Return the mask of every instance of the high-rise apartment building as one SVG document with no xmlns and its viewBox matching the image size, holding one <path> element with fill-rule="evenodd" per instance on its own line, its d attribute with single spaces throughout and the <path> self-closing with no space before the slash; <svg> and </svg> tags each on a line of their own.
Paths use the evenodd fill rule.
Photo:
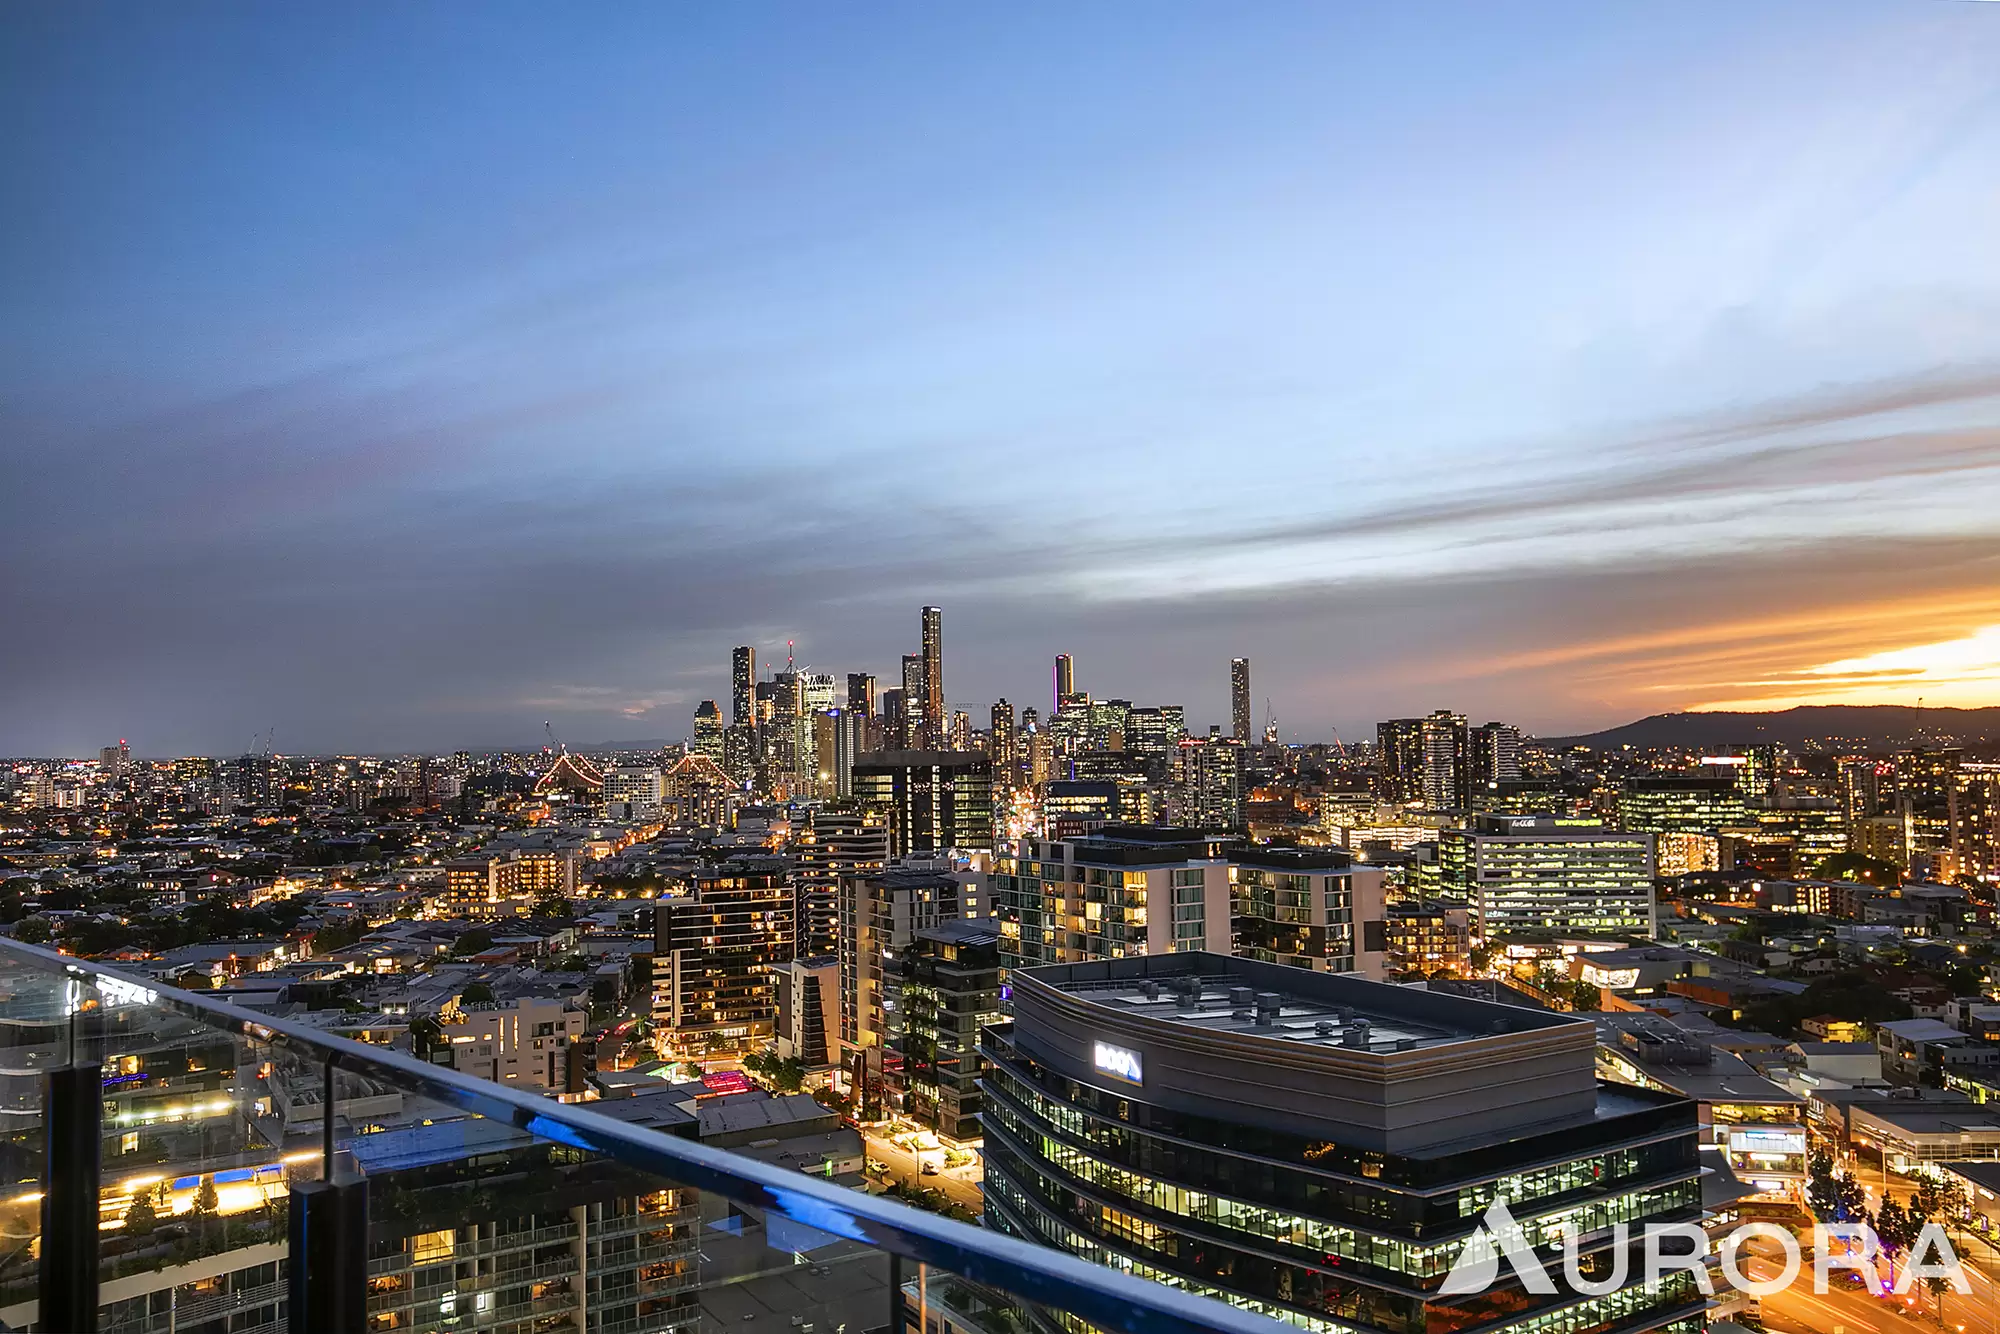
<svg viewBox="0 0 2000 1334">
<path fill-rule="evenodd" d="M 757 681 L 756 652 L 753 646 L 738 646 L 732 652 L 732 723 L 754 725 L 756 721 L 756 687 Z"/>
<path fill-rule="evenodd" d="M 1228 850 L 1233 904 L 1233 953 L 1239 956 L 1325 972 L 1356 973 L 1380 980 L 1386 972 L 1384 872 L 1382 868 L 1358 864 L 1346 850 L 1241 844 Z"/>
<path fill-rule="evenodd" d="M 895 962 L 899 983 L 900 1031 L 897 1038 L 906 1114 L 935 1127 L 940 1136 L 959 1142 L 980 1137 L 980 1081 L 984 1068 L 979 1051 L 980 1034 L 987 1024 L 1003 1021 L 999 936 L 990 921 L 961 919 L 918 930 Z"/>
<path fill-rule="evenodd" d="M 1248 659 L 1240 657 L 1232 660 L 1230 665 L 1232 738 L 1249 745 L 1255 740 L 1251 732 L 1252 720 L 1250 664 Z"/>
<path fill-rule="evenodd" d="M 1012 971 L 1013 1023 L 985 1030 L 985 1222 L 994 1230 L 1208 1295 L 1307 1329 L 1335 1331 L 1694 1334 L 1705 1326 L 1706 1297 L 1693 1272 L 1671 1270 L 1651 1288 L 1641 1254 L 1646 1223 L 1699 1223 L 1703 1216 L 1697 1104 L 1682 1096 L 1598 1082 L 1595 1029 L 1587 1019 L 1211 954 L 1181 954 Z M 1495 1201 L 1502 1199 L 1539 1249 L 1569 1223 L 1591 1242 L 1590 1278 L 1620 1275 L 1598 1296 L 1569 1288 L 1561 1264 L 1549 1263 L 1553 1291 L 1534 1291 L 1504 1262 L 1494 1282 L 1466 1296 L 1440 1293 L 1445 1277 Z M 1629 1246 L 1614 1269 L 1603 1245 Z M 1630 1224 L 1629 1240 L 1612 1241 L 1612 1224 Z"/>
<path fill-rule="evenodd" d="M 990 715 L 989 748 L 995 791 L 1002 792 L 1010 791 L 1019 784 L 1020 771 L 1017 753 L 1015 712 L 1013 706 L 1003 697 L 992 706 Z"/>
<path fill-rule="evenodd" d="M 1245 747 L 1233 739 L 1211 736 L 1204 740 L 1187 740 L 1180 745 L 1181 784 L 1178 820 L 1190 826 L 1217 831 L 1239 831 L 1247 828 L 1247 804 L 1243 781 Z"/>
<path fill-rule="evenodd" d="M 659 900 L 656 906 L 655 1019 L 668 1049 L 684 1056 L 737 1048 L 771 1035 L 776 1008 L 775 969 L 794 958 L 794 902 L 785 862 L 774 858 L 745 858 L 699 873 L 692 895 Z"/>
<path fill-rule="evenodd" d="M 991 770 L 988 756 L 975 752 L 893 750 L 862 755 L 852 768 L 852 794 L 861 807 L 888 817 L 891 855 L 896 858 L 948 850 L 980 850 L 993 848 L 993 811 Z"/>
<path fill-rule="evenodd" d="M 1484 942 L 1509 933 L 1651 937 L 1657 928 L 1652 884 L 1655 873 L 1654 837 L 1651 833 L 1617 831 L 1595 818 L 1534 816 L 1517 817 L 1476 815 L 1465 828 L 1442 830 L 1439 839 L 1439 873 L 1441 890 L 1470 904 L 1476 931 Z"/>
<path fill-rule="evenodd" d="M 776 969 L 777 1013 L 775 1024 L 775 1051 L 781 1059 L 797 1059 L 810 1071 L 823 1071 L 835 1065 L 838 1053 L 839 981 L 839 959 L 830 953 L 796 959 Z"/>
<path fill-rule="evenodd" d="M 847 678 L 847 708 L 865 719 L 874 717 L 876 710 L 876 679 L 871 673 L 848 673 Z"/>
<path fill-rule="evenodd" d="M 1392 802 L 1404 803 L 1421 800 L 1424 789 L 1424 719 L 1404 718 L 1379 722 L 1377 730 L 1377 761 L 1383 797 Z"/>
<path fill-rule="evenodd" d="M 1439 709 L 1422 720 L 1422 800 L 1432 809 L 1464 809 L 1468 806 L 1466 781 L 1470 774 L 1468 728 L 1465 716 Z"/>
<path fill-rule="evenodd" d="M 1073 659 L 1069 653 L 1057 654 L 1054 660 L 1052 702 L 1051 713 L 1059 712 L 1064 707 L 1064 701 L 1075 693 Z"/>
<path fill-rule="evenodd" d="M 1468 741 L 1469 774 L 1466 806 L 1475 806 L 1474 794 L 1483 791 L 1489 793 L 1497 790 L 1499 784 L 1516 782 L 1521 778 L 1520 761 L 1521 736 L 1518 727 L 1498 722 L 1489 722 L 1469 730 Z"/>
<path fill-rule="evenodd" d="M 806 826 L 795 833 L 790 850 L 796 861 L 793 876 L 798 953 L 804 956 L 837 952 L 839 941 L 838 886 L 843 875 L 879 870 L 889 859 L 889 833 L 886 814 L 822 808 L 814 810 Z"/>
<path fill-rule="evenodd" d="M 1970 875 L 1992 885 L 2000 875 L 2000 764 L 1963 762 L 1956 767 L 1949 799 L 1950 843 L 1960 874 Z"/>
<path fill-rule="evenodd" d="M 1226 954 L 1232 947 L 1232 904 L 1227 850 L 1231 841 L 1204 831 L 1165 827 L 1107 826 L 1092 833 L 1069 839 L 1026 839 L 995 857 L 991 891 L 1005 961 L 1010 968 L 1202 949 Z"/>
<path fill-rule="evenodd" d="M 925 662 L 922 654 L 905 654 L 901 660 L 902 690 L 902 729 L 897 748 L 924 750 L 936 748 L 935 744 L 926 739 L 928 708 L 925 698 Z"/>
<path fill-rule="evenodd" d="M 947 745 L 946 704 L 942 675 L 941 610 L 934 605 L 922 608 L 922 635 L 921 648 L 922 668 L 923 730 L 921 746 L 931 749 L 941 749 Z"/>
<path fill-rule="evenodd" d="M 841 1001 L 840 1032 L 853 1085 L 871 1109 L 884 1091 L 885 1056 L 892 1051 L 900 1028 L 894 961 L 919 931 L 947 922 L 984 917 L 977 878 L 958 872 L 947 863 L 928 864 L 919 861 L 842 875 L 839 888 Z"/>
</svg>

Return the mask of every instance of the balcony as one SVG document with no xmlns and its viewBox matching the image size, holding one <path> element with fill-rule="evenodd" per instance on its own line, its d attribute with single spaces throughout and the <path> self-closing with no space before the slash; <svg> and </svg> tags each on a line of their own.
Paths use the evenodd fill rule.
<svg viewBox="0 0 2000 1334">
<path fill-rule="evenodd" d="M 1014 1312 L 1021 1328 L 1092 1328 L 1160 1334 L 1276 1334 L 1276 1321 L 1023 1241 L 540 1096 L 14 941 L 0 940 L 0 1141 L 22 1186 L 0 1205 L 9 1243 L 0 1265 L 0 1325 L 97 1332 L 101 1308 L 148 1312 L 118 1329 L 151 1328 L 188 1283 L 222 1281 L 238 1293 L 215 1304 L 219 1316 L 285 1296 L 291 1334 L 400 1327 L 410 1307 L 450 1302 L 456 1330 L 570 1321 L 585 1290 L 623 1330 L 740 1324 L 754 1313 L 799 1327 L 910 1330 L 906 1294 L 975 1292 L 983 1309 Z M 222 1109 L 199 1125 L 124 1125 L 105 1115 L 105 1092 L 142 1087 L 190 1069 L 220 1072 Z M 303 1131 L 273 1111 L 275 1088 L 319 1087 L 319 1124 Z M 559 1244 L 572 1250 L 461 1279 L 455 1266 Z M 635 1212 L 663 1189 L 684 1191 L 670 1211 Z M 402 1274 L 404 1284 L 370 1293 L 370 1282 Z M 587 1243 L 618 1240 L 614 1254 Z"/>
</svg>

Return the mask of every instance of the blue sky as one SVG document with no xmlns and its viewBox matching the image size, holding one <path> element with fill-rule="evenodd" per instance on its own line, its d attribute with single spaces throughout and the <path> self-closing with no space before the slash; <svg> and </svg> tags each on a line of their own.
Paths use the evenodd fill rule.
<svg viewBox="0 0 2000 1334">
<path fill-rule="evenodd" d="M 723 695 L 729 645 L 793 640 L 816 667 L 891 673 L 926 601 L 946 607 L 948 692 L 958 707 L 1039 699 L 1053 652 L 1074 652 L 1085 688 L 1224 717 L 1228 658 L 1246 652 L 1289 735 L 1310 739 L 1443 704 L 1559 732 L 1702 703 L 1830 697 L 1903 700 L 1907 659 L 1862 680 L 1841 665 L 1951 643 L 1931 699 L 2000 703 L 1980 632 L 2000 617 L 2000 6 L 1803 4 L 1071 7 L 14 7 L 0 17 L 3 342 L 0 346 L 0 754 L 80 750 L 126 734 L 143 754 L 234 750 L 269 726 L 288 750 L 479 746 L 534 741 L 545 716 L 575 740 L 684 735 L 696 700 Z"/>
</svg>

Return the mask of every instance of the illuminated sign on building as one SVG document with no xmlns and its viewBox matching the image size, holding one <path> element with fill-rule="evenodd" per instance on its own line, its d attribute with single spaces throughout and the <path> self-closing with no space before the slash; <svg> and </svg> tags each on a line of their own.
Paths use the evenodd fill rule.
<svg viewBox="0 0 2000 1334">
<path fill-rule="evenodd" d="M 1139 1053 L 1098 1041 L 1094 1046 L 1093 1064 L 1098 1071 L 1133 1084 L 1143 1084 L 1143 1067 Z"/>
</svg>

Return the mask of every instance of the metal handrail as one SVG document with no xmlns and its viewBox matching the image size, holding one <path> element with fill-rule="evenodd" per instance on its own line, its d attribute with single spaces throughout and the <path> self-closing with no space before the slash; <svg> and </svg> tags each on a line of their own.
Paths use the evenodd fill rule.
<svg viewBox="0 0 2000 1334">
<path fill-rule="evenodd" d="M 564 1104 L 424 1062 L 402 1053 L 334 1036 L 312 1026 L 261 1014 L 39 947 L 0 937 L 0 954 L 38 971 L 93 983 L 107 980 L 126 993 L 226 1032 L 263 1042 L 278 1038 L 350 1072 L 369 1076 L 467 1112 L 715 1194 L 739 1205 L 771 1211 L 801 1225 L 870 1246 L 1076 1316 L 1094 1325 L 1135 1334 L 1279 1334 L 1288 1327 L 1268 1317 L 1094 1264 L 1073 1255 L 943 1217 L 693 1141 L 631 1126 L 576 1104 Z"/>
</svg>

